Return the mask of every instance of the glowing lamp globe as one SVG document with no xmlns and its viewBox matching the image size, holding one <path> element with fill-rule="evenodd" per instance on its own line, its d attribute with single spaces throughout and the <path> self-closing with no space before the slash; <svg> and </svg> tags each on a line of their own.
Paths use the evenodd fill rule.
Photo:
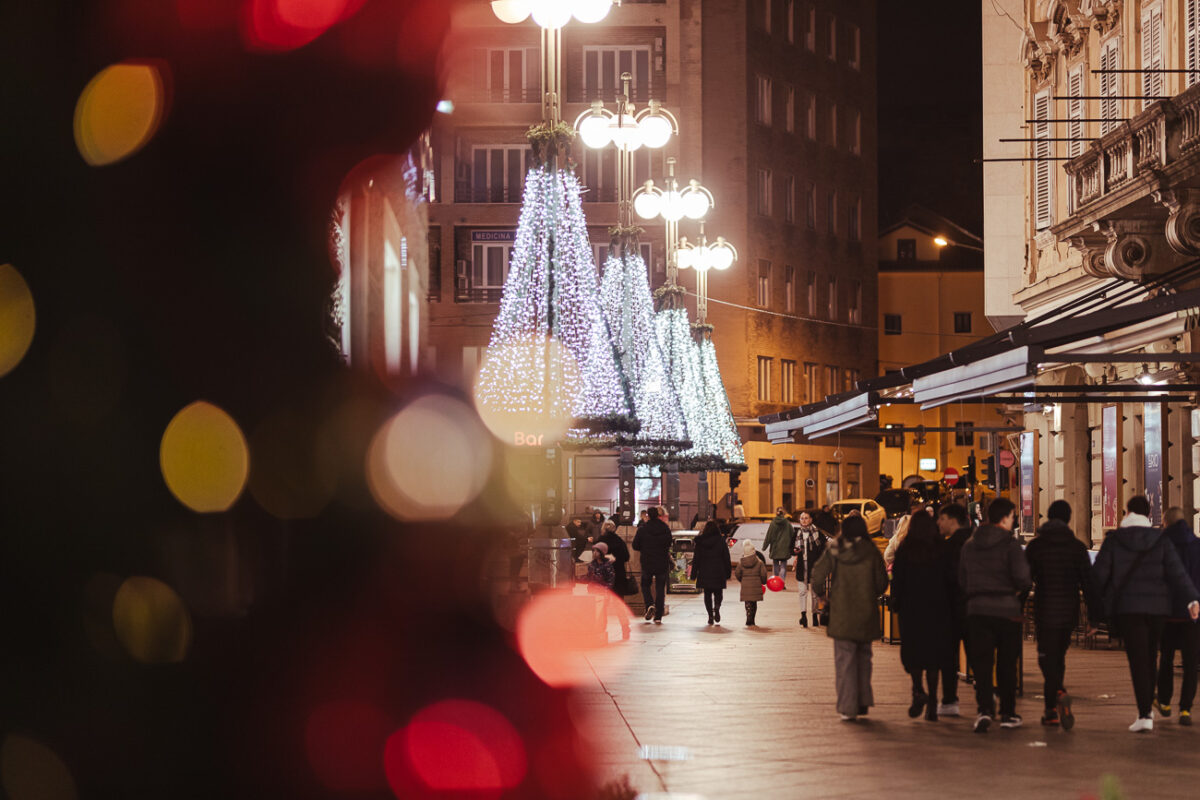
<svg viewBox="0 0 1200 800">
<path fill-rule="evenodd" d="M 711 254 L 712 266 L 718 270 L 725 270 L 731 267 L 735 259 L 735 254 L 732 248 L 725 243 L 719 243 L 711 249 Z"/>
<path fill-rule="evenodd" d="M 631 117 L 623 116 L 619 117 L 613 117 L 608 126 L 608 131 L 614 145 L 620 149 L 632 152 L 640 148 L 643 144 L 641 131 L 637 124 Z"/>
<path fill-rule="evenodd" d="M 660 198 L 657 192 L 648 190 L 642 192 L 637 195 L 634 201 L 634 210 L 641 218 L 649 220 L 657 217 L 661 211 L 662 203 Z"/>
<path fill-rule="evenodd" d="M 553 30 L 561 28 L 570 20 L 572 12 L 570 5 L 560 0 L 531 0 L 532 16 L 534 20 L 540 27 Z"/>
<path fill-rule="evenodd" d="M 602 21 L 608 14 L 612 6 L 612 0 L 576 0 L 574 11 L 575 18 L 581 23 L 594 23 Z"/>
<path fill-rule="evenodd" d="M 689 248 L 682 248 L 676 251 L 676 258 L 677 266 L 681 269 L 687 269 L 693 267 L 693 251 Z"/>
<path fill-rule="evenodd" d="M 690 219 L 698 220 L 706 216 L 711 207 L 708 197 L 702 191 L 694 190 L 685 191 L 682 195 L 683 214 Z"/>
<path fill-rule="evenodd" d="M 665 220 L 673 222 L 677 221 L 684 216 L 685 209 L 682 197 L 678 191 L 672 190 L 663 193 L 660 212 Z"/>
<path fill-rule="evenodd" d="M 611 135 L 609 129 L 609 120 L 601 114 L 590 114 L 579 123 L 579 133 L 581 138 L 586 146 L 593 149 L 600 149 L 606 147 L 611 141 Z"/>
<path fill-rule="evenodd" d="M 501 21 L 510 24 L 519 24 L 529 17 L 531 10 L 530 0 L 494 0 L 491 4 L 494 13 Z"/>
<path fill-rule="evenodd" d="M 700 272 L 706 272 L 712 267 L 710 249 L 707 245 L 702 244 L 694 248 L 692 263 L 693 268 Z"/>
<path fill-rule="evenodd" d="M 659 149 L 667 144 L 673 132 L 671 123 L 667 118 L 659 114 L 650 114 L 642 119 L 639 124 L 641 131 L 644 145 L 652 149 Z"/>
</svg>

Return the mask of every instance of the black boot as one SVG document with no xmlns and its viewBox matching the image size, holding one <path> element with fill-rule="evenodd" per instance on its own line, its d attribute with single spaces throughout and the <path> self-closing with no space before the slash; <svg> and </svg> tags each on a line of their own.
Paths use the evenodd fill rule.
<svg viewBox="0 0 1200 800">
<path fill-rule="evenodd" d="M 714 617 L 713 612 L 710 611 L 708 614 L 708 623 L 706 624 L 710 625 L 714 624 Z"/>
<path fill-rule="evenodd" d="M 808 628 L 807 612 L 802 612 L 799 621 L 799 625 L 804 628 Z"/>
<path fill-rule="evenodd" d="M 920 716 L 926 705 L 929 701 L 929 696 L 923 691 L 913 689 L 912 702 L 908 710 L 908 716 L 915 719 Z"/>
<path fill-rule="evenodd" d="M 720 623 L 721 619 L 720 614 L 720 607 L 718 604 L 713 611 L 713 617 L 716 623 Z"/>
</svg>

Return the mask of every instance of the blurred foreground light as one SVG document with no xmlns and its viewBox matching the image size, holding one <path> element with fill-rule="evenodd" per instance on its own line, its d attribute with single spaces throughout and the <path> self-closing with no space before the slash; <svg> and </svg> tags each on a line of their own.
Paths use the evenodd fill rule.
<svg viewBox="0 0 1200 800">
<path fill-rule="evenodd" d="M 548 446 L 564 437 L 573 417 L 571 410 L 573 391 L 580 381 L 580 371 L 570 351 L 557 340 L 533 338 L 488 346 L 475 383 L 474 400 L 481 419 L 494 436 L 506 444 L 518 446 Z"/>
<path fill-rule="evenodd" d="M 285 51 L 303 46 L 313 41 L 346 16 L 351 6 L 355 8 L 362 3 L 350 3 L 346 0 L 246 0 L 243 10 L 242 33 L 244 42 L 252 49 L 275 51 Z"/>
<path fill-rule="evenodd" d="M 414 779 L 423 788 L 439 792 L 466 793 L 475 798 L 493 798 L 521 784 L 527 771 L 526 751 L 519 734 L 502 714 L 483 704 L 465 700 L 445 700 L 424 708 L 402 729 L 389 738 L 384 749 L 384 765 L 390 787 L 398 798 L 411 798 Z"/>
<path fill-rule="evenodd" d="M 474 410 L 461 401 L 444 395 L 428 395 L 412 402 L 382 426 L 373 439 L 368 451 L 366 464 L 368 484 L 374 497 L 384 510 L 401 520 L 429 520 L 449 518 L 478 496 L 489 478 L 492 465 L 492 442 Z"/>
<path fill-rule="evenodd" d="M 444 99 L 437 102 L 436 111 L 445 114 L 453 114 L 455 107 L 453 101 L 448 99 Z"/>
<path fill-rule="evenodd" d="M 605 615 L 600 605 L 604 598 L 598 594 L 574 595 L 568 590 L 553 590 L 539 593 L 522 609 L 517 624 L 516 636 L 519 652 L 533 672 L 547 684 L 554 687 L 568 687 L 595 679 L 595 673 L 608 674 L 622 665 L 629 651 L 627 647 L 609 647 Z M 622 600 L 614 595 L 608 598 L 616 613 L 629 613 Z M 605 657 L 599 660 L 590 660 L 602 653 Z"/>
<path fill-rule="evenodd" d="M 120 63 L 102 70 L 86 85 L 75 107 L 74 130 L 76 145 L 83 159 L 91 166 L 104 166 L 118 162 L 137 152 L 155 135 L 166 113 L 168 101 L 165 65 L 146 63 Z"/>
<path fill-rule="evenodd" d="M 491 4 L 494 13 L 500 21 L 510 24 L 519 24 L 529 17 L 532 9 L 531 0 L 493 0 Z"/>
<path fill-rule="evenodd" d="M 125 580 L 119 588 L 113 601 L 112 617 L 117 638 L 131 658 L 143 664 L 163 664 L 180 662 L 185 658 L 192 638 L 192 622 L 184 603 L 171 587 L 155 578 L 136 576 Z"/>
<path fill-rule="evenodd" d="M 55 752 L 34 739 L 14 734 L 6 737 L 0 747 L 0 782 L 8 800 L 75 800 L 77 793 L 74 780 L 67 766 Z"/>
<path fill-rule="evenodd" d="M 197 401 L 182 409 L 169 423 L 163 435 L 160 450 L 160 465 L 166 485 L 181 503 L 196 512 L 222 512 L 228 510 L 239 497 L 246 483 L 249 467 L 249 455 L 246 440 L 236 422 L 223 410 L 207 402 Z"/>
<path fill-rule="evenodd" d="M 318 780 L 326 789 L 337 792 L 365 792 L 378 791 L 386 786 L 385 775 L 379 754 L 383 751 L 388 738 L 395 728 L 395 722 L 383 711 L 367 703 L 356 701 L 341 701 L 323 704 L 315 709 L 308 718 L 305 730 L 305 750 L 308 762 Z"/>
<path fill-rule="evenodd" d="M 36 318 L 33 297 L 23 277 L 11 264 L 2 264 L 0 268 L 0 376 L 7 375 L 22 359 L 33 340 Z"/>
</svg>

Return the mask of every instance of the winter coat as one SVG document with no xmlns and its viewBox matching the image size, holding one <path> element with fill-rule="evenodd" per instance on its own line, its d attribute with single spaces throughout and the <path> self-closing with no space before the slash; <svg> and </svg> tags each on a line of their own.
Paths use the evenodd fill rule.
<svg viewBox="0 0 1200 800">
<path fill-rule="evenodd" d="M 909 672 L 939 668 L 953 639 L 953 615 L 952 600 L 957 580 L 950 568 L 948 549 L 943 541 L 933 556 L 923 560 L 914 559 L 911 550 L 901 546 L 897 548 L 892 568 L 890 608 L 900 616 L 901 638 L 901 660 L 905 670 Z"/>
<path fill-rule="evenodd" d="M 583 551 L 588 548 L 586 526 L 577 526 L 572 522 L 566 525 L 565 530 L 567 535 L 572 541 L 573 556 L 576 561 L 580 560 L 580 557 Z"/>
<path fill-rule="evenodd" d="M 600 520 L 596 520 L 594 516 L 583 522 L 583 531 L 586 538 L 590 539 L 592 544 L 598 542 L 603 532 L 603 526 L 604 520 L 602 516 Z"/>
<path fill-rule="evenodd" d="M 1087 548 L 1073 533 L 1067 523 L 1052 518 L 1039 528 L 1035 537 L 1026 547 L 1025 555 L 1029 564 L 1034 587 L 1034 619 L 1039 627 L 1075 628 L 1079 618 L 1079 599 L 1081 591 L 1088 606 L 1090 618 L 1101 618 L 1103 614 L 1100 598 L 1092 574 L 1092 567 Z"/>
<path fill-rule="evenodd" d="M 694 552 L 692 564 L 692 576 L 696 582 L 696 586 L 701 589 L 724 589 L 732 573 L 732 566 L 724 537 L 718 533 L 701 533 L 694 541 Z"/>
<path fill-rule="evenodd" d="M 609 555 L 614 558 L 613 566 L 615 575 L 614 582 L 614 590 L 619 594 L 623 594 L 624 586 L 627 580 L 627 564 L 630 559 L 629 549 L 625 542 L 614 530 L 603 534 L 598 540 L 608 546 Z"/>
<path fill-rule="evenodd" d="M 1194 588 L 1200 589 L 1200 538 L 1197 538 L 1186 521 L 1181 520 L 1165 528 L 1164 534 L 1175 547 L 1180 557 Z M 1177 620 L 1190 619 L 1187 610 L 1185 598 L 1173 598 L 1173 605 L 1170 617 Z"/>
<path fill-rule="evenodd" d="M 967 614 L 973 615 L 991 616 L 1018 620 L 1023 614 L 1023 597 L 1031 587 L 1030 569 L 1020 545 L 1011 531 L 996 525 L 983 525 L 963 545 L 959 561 L 958 580 L 967 597 Z"/>
<path fill-rule="evenodd" d="M 744 556 L 734 570 L 734 576 L 740 581 L 740 600 L 744 602 L 757 602 L 762 600 L 764 595 L 764 587 L 768 577 L 768 571 L 764 562 L 757 554 Z"/>
<path fill-rule="evenodd" d="M 670 554 L 673 538 L 669 527 L 660 519 L 651 518 L 637 531 L 632 542 L 632 549 L 641 553 L 641 570 L 643 574 L 655 574 L 669 571 L 673 563 Z"/>
<path fill-rule="evenodd" d="M 777 515 L 772 521 L 764 537 L 763 548 L 769 558 L 778 561 L 785 561 L 791 557 L 796 535 L 789 520 L 784 515 Z"/>
<path fill-rule="evenodd" d="M 1109 621 L 1115 614 L 1143 614 L 1167 617 L 1172 612 L 1172 599 L 1185 605 L 1200 598 L 1187 575 L 1178 552 L 1162 530 L 1152 527 L 1137 525 L 1117 529 L 1108 533 L 1097 556 L 1094 568 L 1094 578 L 1101 591 Z M 1142 552 L 1146 553 L 1133 571 L 1135 561 Z M 1118 592 L 1123 582 L 1123 591 Z"/>
<path fill-rule="evenodd" d="M 610 555 L 605 555 L 601 558 L 595 558 L 589 563 L 587 571 L 588 592 L 598 592 L 604 590 L 613 590 L 615 579 L 614 558 Z"/>
<path fill-rule="evenodd" d="M 962 548 L 972 534 L 972 530 L 969 526 L 961 528 L 945 539 L 946 551 L 950 573 L 954 578 L 954 584 L 952 604 L 956 626 L 960 627 L 965 624 L 967 613 L 966 595 L 958 581 L 958 573 Z"/>
<path fill-rule="evenodd" d="M 811 581 L 817 586 L 823 586 L 827 579 L 832 579 L 830 591 L 830 622 L 826 633 L 834 639 L 865 643 L 878 639 L 882 636 L 878 599 L 887 588 L 887 572 L 879 548 L 867 537 L 855 541 L 849 546 L 839 539 L 833 539 L 815 566 Z"/>
<path fill-rule="evenodd" d="M 796 572 L 798 579 L 806 583 L 811 583 L 812 571 L 827 545 L 829 539 L 821 530 L 814 525 L 799 527 L 796 531 L 796 540 L 792 550 L 797 555 Z"/>
</svg>

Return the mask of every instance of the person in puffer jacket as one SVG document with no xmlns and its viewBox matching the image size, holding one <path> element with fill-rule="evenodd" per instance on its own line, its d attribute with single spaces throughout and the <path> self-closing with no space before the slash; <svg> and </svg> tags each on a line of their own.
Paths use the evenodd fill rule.
<svg viewBox="0 0 1200 800">
<path fill-rule="evenodd" d="M 1192 725 L 1191 711 L 1200 672 L 1200 625 L 1188 618 L 1185 598 L 1176 598 L 1160 639 L 1160 651 L 1156 706 L 1163 716 L 1170 716 L 1173 690 L 1175 652 L 1180 651 L 1183 670 L 1179 708 L 1179 724 Z M 1194 587 L 1200 588 L 1200 540 L 1193 532 L 1187 521 L 1184 509 L 1173 507 L 1166 512 L 1164 535 L 1175 547 Z"/>
<path fill-rule="evenodd" d="M 959 582 L 967 598 L 969 660 L 974 674 L 978 714 L 974 726 L 975 733 L 987 733 L 996 712 L 992 678 L 994 665 L 1000 704 L 1001 728 L 1016 728 L 1023 722 L 1015 710 L 1018 660 L 1020 652 L 1023 601 L 1031 586 L 1030 569 L 1020 545 L 1013 533 L 1015 505 L 1005 498 L 996 498 L 988 508 L 988 524 L 981 526 L 962 547 L 959 565 Z"/>
</svg>

